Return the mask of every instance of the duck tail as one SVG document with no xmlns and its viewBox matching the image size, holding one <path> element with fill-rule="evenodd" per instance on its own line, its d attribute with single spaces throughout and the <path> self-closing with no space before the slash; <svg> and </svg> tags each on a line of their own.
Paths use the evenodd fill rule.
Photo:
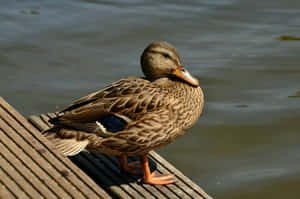
<svg viewBox="0 0 300 199">
<path fill-rule="evenodd" d="M 88 139 L 81 140 L 77 140 L 75 136 L 70 136 L 75 133 L 77 132 L 73 130 L 62 129 L 55 127 L 50 129 L 43 132 L 43 135 L 54 145 L 57 150 L 66 156 L 72 156 L 76 155 L 82 151 L 84 151 L 86 147 L 89 143 Z"/>
</svg>

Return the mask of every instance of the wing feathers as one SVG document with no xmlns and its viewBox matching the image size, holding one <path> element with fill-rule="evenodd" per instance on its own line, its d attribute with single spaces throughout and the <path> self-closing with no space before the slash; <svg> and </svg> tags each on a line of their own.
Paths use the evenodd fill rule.
<svg viewBox="0 0 300 199">
<path fill-rule="evenodd" d="M 103 137 L 111 136 L 111 134 L 103 132 L 96 123 L 96 121 L 102 123 L 108 132 L 116 132 L 124 130 L 125 126 L 133 121 L 138 121 L 146 113 L 158 110 L 162 106 L 168 101 L 167 94 L 162 91 L 158 85 L 154 86 L 150 81 L 138 78 L 126 78 L 128 79 L 123 79 L 110 85 L 102 90 L 93 93 L 79 100 L 65 109 L 62 116 L 52 119 L 50 122 L 57 126 L 76 129 L 91 133 L 95 133 Z M 109 123 L 108 127 L 105 123 Z M 116 118 L 122 118 L 117 120 Z"/>
<path fill-rule="evenodd" d="M 56 149 L 62 153 L 67 156 L 73 156 L 79 153 L 85 149 L 89 142 L 86 138 L 86 140 L 79 141 L 74 138 L 65 139 L 57 136 L 55 133 L 45 133 L 45 136 L 55 145 Z"/>
</svg>

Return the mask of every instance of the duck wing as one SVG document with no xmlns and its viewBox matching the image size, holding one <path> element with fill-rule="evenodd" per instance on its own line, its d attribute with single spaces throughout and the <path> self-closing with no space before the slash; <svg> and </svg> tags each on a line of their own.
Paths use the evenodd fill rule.
<svg viewBox="0 0 300 199">
<path fill-rule="evenodd" d="M 122 79 L 114 83 L 99 91 L 92 93 L 87 96 L 80 99 L 67 107 L 61 111 L 59 116 L 50 120 L 50 123 L 60 127 L 71 128 L 84 131 L 90 133 L 97 133 L 101 136 L 106 137 L 111 135 L 110 132 L 117 132 L 123 130 L 126 126 L 142 117 L 145 113 L 159 109 L 164 103 L 166 94 L 158 87 L 154 85 L 149 81 L 144 79 L 131 77 L 131 78 Z"/>
</svg>

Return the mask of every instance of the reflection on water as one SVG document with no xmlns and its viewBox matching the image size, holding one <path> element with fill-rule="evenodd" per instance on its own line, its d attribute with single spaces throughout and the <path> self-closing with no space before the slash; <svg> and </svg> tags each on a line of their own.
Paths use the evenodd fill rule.
<svg viewBox="0 0 300 199">
<path fill-rule="evenodd" d="M 9 1 L 0 3 L 0 30 L 0 85 L 1 95 L 25 115 L 38 114 L 60 109 L 74 100 L 100 88 L 122 77 L 142 75 L 139 66 L 139 56 L 146 45 L 153 40 L 166 40 L 178 48 L 185 66 L 197 77 L 205 93 L 206 101 L 205 109 L 201 119 L 186 135 L 173 144 L 159 151 L 164 156 L 216 198 L 278 198 L 299 196 L 300 158 L 300 128 L 299 95 L 300 76 L 299 57 L 300 51 L 299 42 L 293 39 L 277 39 L 289 34 L 294 38 L 300 37 L 299 22 L 300 3 L 296 0 L 286 1 L 247 1 L 232 0 L 220 1 L 214 0 L 197 2 L 193 1 L 147 2 L 131 0 L 119 1 L 84 0 L 80 1 Z"/>
</svg>

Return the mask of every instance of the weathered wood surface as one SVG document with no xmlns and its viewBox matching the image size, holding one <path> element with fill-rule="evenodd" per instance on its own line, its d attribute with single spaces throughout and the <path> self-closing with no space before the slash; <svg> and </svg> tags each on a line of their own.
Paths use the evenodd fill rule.
<svg viewBox="0 0 300 199">
<path fill-rule="evenodd" d="M 0 182 L 1 190 L 0 198 L 38 198 L 42 197 L 49 198 L 110 198 L 110 196 L 114 198 L 200 198 L 207 199 L 211 198 L 197 185 L 185 176 L 178 170 L 155 152 L 151 152 L 149 156 L 150 160 L 150 167 L 160 173 L 171 173 L 175 175 L 177 183 L 163 186 L 159 185 L 156 186 L 142 183 L 140 176 L 125 173 L 119 170 L 117 157 L 105 155 L 98 153 L 88 153 L 84 152 L 70 158 L 73 162 L 57 152 L 49 141 L 44 138 L 40 132 L 51 127 L 48 120 L 56 115 L 52 113 L 38 116 L 32 116 L 29 120 L 33 125 L 30 124 L 0 97 L 0 125 L 1 147 L 5 150 L 0 150 Z M 135 160 L 138 158 L 133 157 L 129 160 Z"/>
<path fill-rule="evenodd" d="M 14 109 L 0 97 L 0 185 L 0 198 L 6 199 L 15 198 L 76 198 L 111 198 L 108 194 L 70 160 L 57 152 L 51 143 L 25 119 Z"/>
</svg>

